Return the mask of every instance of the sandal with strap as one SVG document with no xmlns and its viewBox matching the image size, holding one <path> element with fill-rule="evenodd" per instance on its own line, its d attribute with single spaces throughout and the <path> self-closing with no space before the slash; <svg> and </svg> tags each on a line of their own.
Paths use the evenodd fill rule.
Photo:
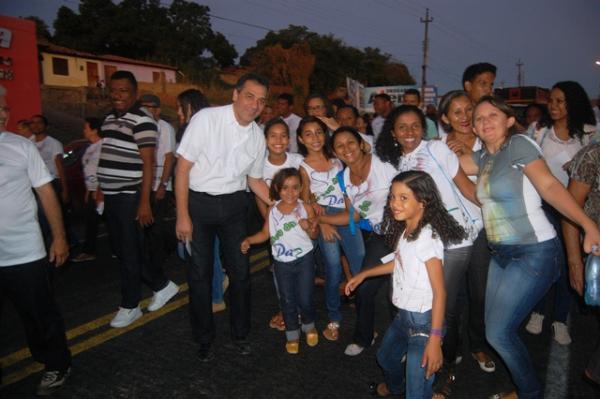
<svg viewBox="0 0 600 399">
<path fill-rule="evenodd" d="M 269 323 L 269 327 L 275 329 L 279 331 L 285 331 L 285 322 L 283 318 L 283 316 L 281 312 L 279 312 L 272 317 Z"/>
<path fill-rule="evenodd" d="M 339 326 L 340 328 L 339 322 L 333 321 L 329 323 L 328 323 L 326 328 L 323 332 L 323 335 L 327 340 L 332 341 L 337 341 L 339 337 Z"/>
<path fill-rule="evenodd" d="M 437 375 L 435 380 L 433 389 L 434 393 L 433 395 L 433 399 L 445 399 L 451 397 L 453 387 L 455 383 L 456 379 L 454 372 L 446 367 L 443 367 Z"/>
</svg>

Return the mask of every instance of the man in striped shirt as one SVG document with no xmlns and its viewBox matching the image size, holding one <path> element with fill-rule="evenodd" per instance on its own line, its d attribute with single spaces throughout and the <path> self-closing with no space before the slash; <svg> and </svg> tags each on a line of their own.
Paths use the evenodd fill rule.
<svg viewBox="0 0 600 399">
<path fill-rule="evenodd" d="M 151 115 L 137 103 L 137 82 L 133 74 L 127 71 L 117 71 L 110 77 L 109 90 L 113 110 L 106 116 L 101 129 L 102 145 L 97 175 L 101 190 L 104 194 L 106 216 L 113 248 L 120 262 L 122 281 L 122 298 L 119 310 L 111 322 L 111 327 L 125 327 L 141 317 L 142 313 L 139 306 L 142 277 L 155 294 L 148 308 L 149 312 L 159 309 L 178 292 L 178 286 L 166 278 L 160 266 L 143 261 L 143 228 L 154 223 L 150 202 L 157 135 L 157 127 Z"/>
</svg>

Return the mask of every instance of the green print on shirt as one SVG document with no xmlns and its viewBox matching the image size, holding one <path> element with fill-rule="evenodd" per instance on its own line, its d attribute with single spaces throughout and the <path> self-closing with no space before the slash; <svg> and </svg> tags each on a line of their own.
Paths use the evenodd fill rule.
<svg viewBox="0 0 600 399">
<path fill-rule="evenodd" d="M 370 201 L 365 201 L 358 206 L 360 216 L 365 219 L 366 219 L 368 210 L 372 204 L 372 202 Z"/>
<path fill-rule="evenodd" d="M 336 185 L 338 181 L 337 176 L 332 178 L 332 182 L 322 194 L 318 196 L 317 201 L 325 197 L 335 190 L 335 185 Z"/>
<path fill-rule="evenodd" d="M 271 244 L 275 243 L 278 240 L 283 236 L 285 230 L 285 232 L 286 232 L 294 228 L 297 224 L 295 221 L 290 221 L 292 222 L 288 222 L 283 225 L 283 230 L 281 229 L 277 230 L 277 231 L 270 239 Z"/>
</svg>

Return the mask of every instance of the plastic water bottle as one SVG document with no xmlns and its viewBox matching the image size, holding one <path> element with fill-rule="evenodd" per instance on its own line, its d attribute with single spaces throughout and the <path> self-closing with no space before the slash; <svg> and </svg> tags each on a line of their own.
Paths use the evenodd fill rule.
<svg viewBox="0 0 600 399">
<path fill-rule="evenodd" d="M 584 296 L 586 304 L 593 306 L 600 306 L 600 256 L 590 254 L 586 260 L 585 277 L 585 291 Z"/>
</svg>

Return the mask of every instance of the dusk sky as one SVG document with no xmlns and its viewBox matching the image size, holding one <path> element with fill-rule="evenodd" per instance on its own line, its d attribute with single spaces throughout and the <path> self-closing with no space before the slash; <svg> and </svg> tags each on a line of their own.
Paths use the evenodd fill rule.
<svg viewBox="0 0 600 399">
<path fill-rule="evenodd" d="M 421 78 L 422 46 L 425 25 L 418 19 L 425 16 L 425 7 L 429 7 L 431 16 L 434 20 L 430 25 L 430 54 L 427 80 L 429 84 L 437 85 L 439 94 L 460 87 L 462 73 L 466 65 L 482 61 L 491 62 L 499 68 L 495 87 L 517 86 L 517 63 L 519 58 L 523 63 L 525 85 L 548 87 L 561 80 L 574 80 L 580 82 L 593 99 L 600 95 L 600 67 L 594 63 L 600 59 L 600 0 L 507 0 L 494 2 L 478 0 L 298 0 L 212 0 L 196 2 L 210 6 L 211 14 L 259 26 L 253 27 L 212 17 L 213 29 L 224 34 L 240 54 L 267 34 L 265 28 L 279 30 L 291 24 L 307 26 L 310 30 L 323 34 L 331 33 L 349 45 L 357 47 L 378 47 L 406 65 L 418 83 Z M 38 15 L 51 27 L 59 7 L 64 5 L 77 11 L 78 0 L 23 0 L 0 2 L 0 14 L 14 16 Z M 162 5 L 170 5 L 170 0 L 161 0 Z"/>
</svg>

